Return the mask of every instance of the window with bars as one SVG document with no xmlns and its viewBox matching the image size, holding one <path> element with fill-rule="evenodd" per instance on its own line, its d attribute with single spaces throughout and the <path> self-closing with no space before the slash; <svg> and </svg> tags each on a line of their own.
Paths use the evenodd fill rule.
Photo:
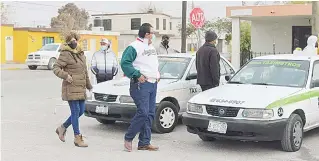
<svg viewBox="0 0 319 161">
<path fill-rule="evenodd" d="M 104 31 L 108 31 L 112 30 L 112 19 L 103 19 L 103 23 Z"/>
<path fill-rule="evenodd" d="M 42 37 L 42 46 L 43 46 L 47 44 L 54 43 L 54 37 Z"/>
<path fill-rule="evenodd" d="M 163 30 L 166 30 L 166 19 L 163 19 Z"/>
<path fill-rule="evenodd" d="M 156 18 L 156 30 L 159 30 L 159 18 Z"/>
<path fill-rule="evenodd" d="M 131 21 L 131 30 L 139 30 L 139 29 L 141 25 L 141 18 L 132 18 Z"/>
</svg>

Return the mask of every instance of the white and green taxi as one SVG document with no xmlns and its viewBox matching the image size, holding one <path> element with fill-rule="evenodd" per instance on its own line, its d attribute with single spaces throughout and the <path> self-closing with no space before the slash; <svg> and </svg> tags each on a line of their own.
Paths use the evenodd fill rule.
<svg viewBox="0 0 319 161">
<path fill-rule="evenodd" d="M 187 112 L 183 114 L 183 122 L 187 127 L 188 132 L 198 135 L 203 141 L 213 141 L 219 138 L 226 139 L 250 141 L 279 141 L 284 151 L 294 152 L 299 150 L 302 144 L 303 136 L 303 132 L 319 127 L 319 56 L 299 56 L 288 54 L 286 55 L 274 55 L 255 58 L 241 68 L 238 72 L 228 79 L 227 84 L 200 93 L 190 99 L 188 103 Z"/>
<path fill-rule="evenodd" d="M 200 87 L 196 82 L 197 75 L 195 61 L 195 56 L 188 54 L 171 54 L 167 55 L 158 55 L 159 63 L 159 70 L 161 75 L 161 79 L 158 84 L 156 102 L 156 112 L 152 128 L 155 132 L 162 133 L 167 133 L 172 132 L 178 122 L 178 119 L 181 114 L 186 111 L 187 103 L 190 98 L 201 91 Z M 96 118 L 100 123 L 107 124 L 115 123 L 115 121 L 119 121 L 130 122 L 136 112 L 136 107 L 129 93 L 129 88 L 130 80 L 126 77 L 120 78 L 122 79 L 108 81 L 94 85 L 92 92 L 92 96 L 86 103 L 85 116 Z M 231 64 L 223 57 L 221 57 L 220 65 L 221 69 L 221 83 L 226 83 L 225 77 L 235 73 L 235 71 Z"/>
</svg>

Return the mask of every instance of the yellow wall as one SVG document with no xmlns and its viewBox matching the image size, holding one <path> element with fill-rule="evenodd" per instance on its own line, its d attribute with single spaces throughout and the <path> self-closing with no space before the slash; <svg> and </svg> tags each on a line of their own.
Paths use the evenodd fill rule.
<svg viewBox="0 0 319 161">
<path fill-rule="evenodd" d="M 118 52 L 118 40 L 117 36 L 113 36 L 99 35 L 81 35 L 81 41 L 86 40 L 87 40 L 88 44 L 88 50 L 92 49 L 91 48 L 90 39 L 96 39 L 96 50 L 99 50 L 100 48 L 100 40 L 103 38 L 105 38 L 112 42 L 112 46 L 111 46 L 113 51 L 117 56 Z"/>
<path fill-rule="evenodd" d="M 6 54 L 5 41 L 5 37 L 8 36 L 13 36 L 13 26 L 1 26 L 1 64 L 6 62 Z M 13 53 L 14 51 L 14 46 L 13 48 Z M 15 41 L 13 38 L 13 42 Z"/>
<path fill-rule="evenodd" d="M 42 38 L 45 37 L 54 37 L 54 43 L 61 43 L 61 41 L 59 33 L 50 32 L 52 33 L 46 32 L 29 32 L 28 35 L 29 35 L 28 42 L 28 53 L 35 52 L 42 48 Z M 24 59 L 25 59 L 27 55 L 25 55 Z"/>
<path fill-rule="evenodd" d="M 24 63 L 25 59 L 24 56 L 28 54 L 28 31 L 27 31 L 18 30 L 14 31 L 14 43 L 13 41 L 14 47 L 14 62 L 17 62 Z"/>
<path fill-rule="evenodd" d="M 14 39 L 13 43 L 14 49 L 14 62 L 21 63 L 25 63 L 25 59 L 27 58 L 27 55 L 38 50 L 42 47 L 42 38 L 45 37 L 54 37 L 54 43 L 61 43 L 62 41 L 60 37 L 59 33 L 53 32 L 36 32 L 24 30 L 13 30 L 13 35 Z M 118 55 L 118 40 L 117 36 L 94 35 L 89 35 L 88 34 L 84 35 L 81 35 L 80 45 L 82 45 L 81 41 L 86 40 L 87 40 L 88 46 L 88 50 L 90 50 L 90 39 L 96 39 L 96 49 L 97 51 L 100 47 L 100 41 L 102 38 L 106 38 L 112 41 L 112 49 L 116 55 L 117 53 Z"/>
</svg>

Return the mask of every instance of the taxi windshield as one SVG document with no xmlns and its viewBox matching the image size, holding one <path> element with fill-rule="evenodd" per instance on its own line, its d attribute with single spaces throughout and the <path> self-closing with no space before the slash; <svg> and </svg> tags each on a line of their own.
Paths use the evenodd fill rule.
<svg viewBox="0 0 319 161">
<path fill-rule="evenodd" d="M 180 79 L 184 74 L 188 66 L 191 59 L 192 58 L 178 57 L 164 57 L 159 56 L 158 58 L 159 64 L 159 70 L 161 79 Z"/>
<path fill-rule="evenodd" d="M 260 60 L 256 59 L 251 61 L 247 64 L 236 74 L 231 78 L 228 83 L 233 84 L 243 84 L 266 85 L 277 86 L 298 87 L 303 87 L 306 85 L 310 62 L 305 60 L 268 60 L 264 59 Z"/>
<path fill-rule="evenodd" d="M 56 51 L 58 49 L 59 45 L 55 44 L 47 44 L 41 48 L 40 51 Z"/>
</svg>

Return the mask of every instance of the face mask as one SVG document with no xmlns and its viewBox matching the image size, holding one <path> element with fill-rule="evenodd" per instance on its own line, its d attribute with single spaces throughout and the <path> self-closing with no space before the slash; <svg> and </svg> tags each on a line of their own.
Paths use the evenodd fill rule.
<svg viewBox="0 0 319 161">
<path fill-rule="evenodd" d="M 107 46 L 101 46 L 101 50 L 106 50 L 107 48 Z"/>
<path fill-rule="evenodd" d="M 152 36 L 152 43 L 155 43 L 156 39 L 156 37 L 154 33 Z"/>
<path fill-rule="evenodd" d="M 163 45 L 166 45 L 164 46 L 168 45 L 169 41 L 168 40 L 164 40 L 163 43 Z"/>
<path fill-rule="evenodd" d="M 70 48 L 75 49 L 77 46 L 77 42 L 72 41 L 72 42 L 68 44 L 70 47 Z"/>
</svg>

